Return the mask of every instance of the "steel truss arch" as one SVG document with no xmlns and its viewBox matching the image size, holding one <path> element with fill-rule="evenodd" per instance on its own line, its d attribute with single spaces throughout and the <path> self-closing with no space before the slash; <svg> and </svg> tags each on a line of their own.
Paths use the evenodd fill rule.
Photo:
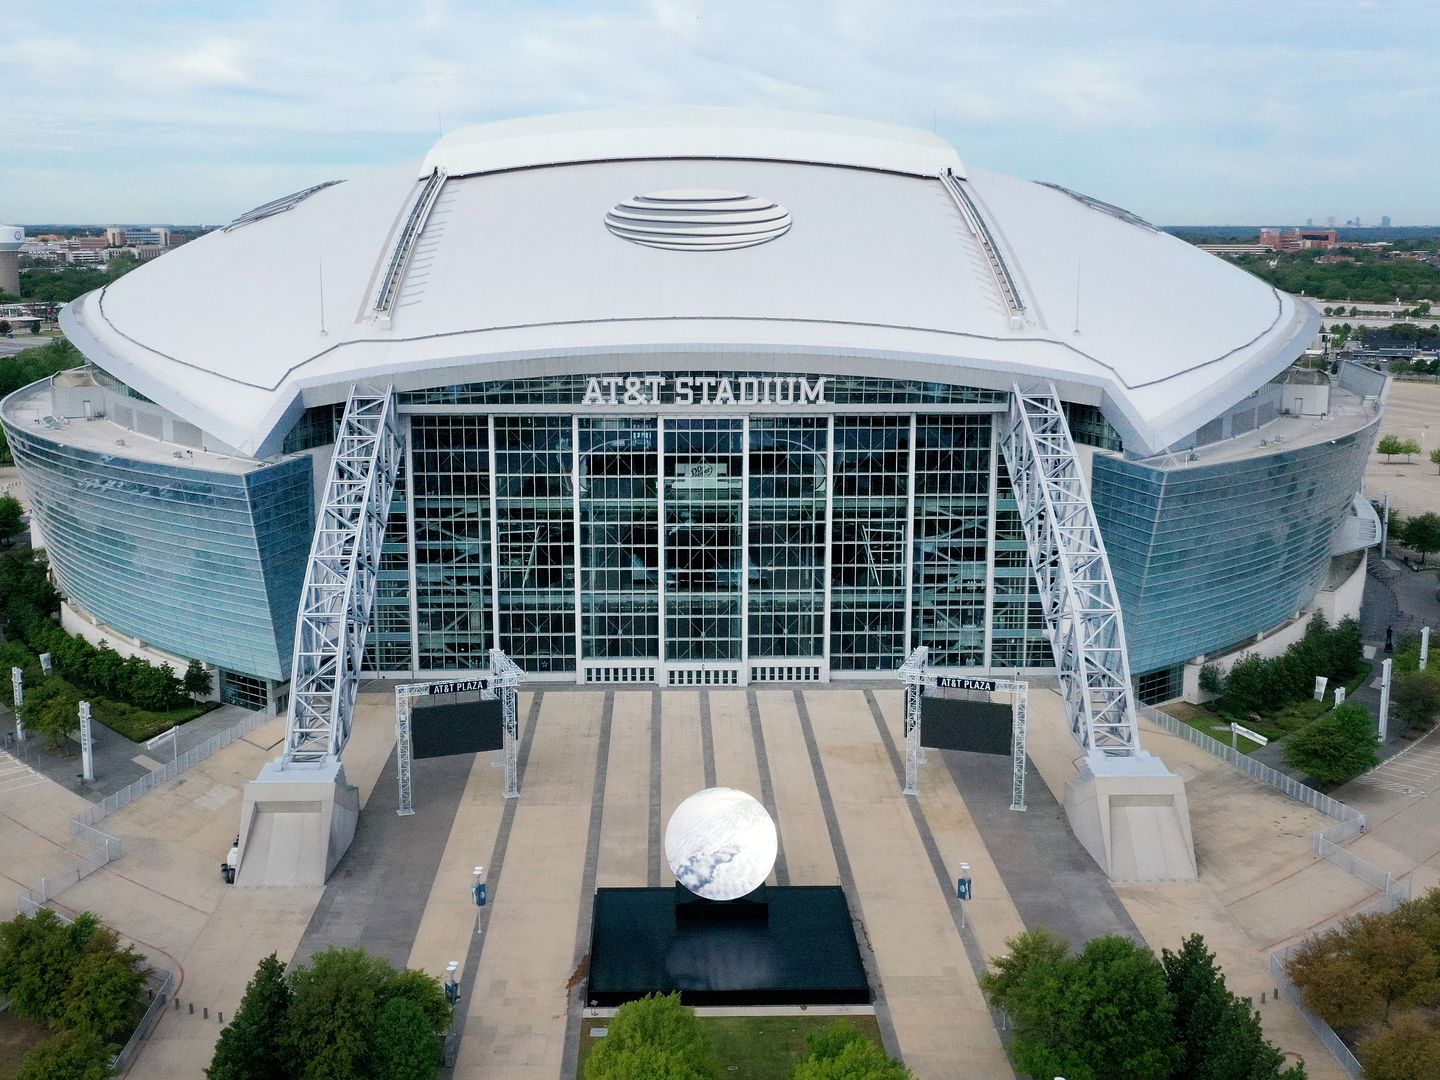
<svg viewBox="0 0 1440 1080">
<path fill-rule="evenodd" d="M 297 618 L 283 766 L 319 765 L 340 757 L 350 733 L 362 662 L 364 642 L 374 601 L 383 538 L 403 447 L 393 391 L 354 387 L 341 422 L 311 546 Z"/>
<path fill-rule="evenodd" d="M 1012 389 L 1009 417 L 999 441 L 1013 486 L 1055 660 L 1071 733 L 1088 754 L 1127 758 L 1141 754 L 1122 615 L 1108 559 L 1059 397 L 1052 384 L 1041 390 L 1022 391 L 1017 384 Z"/>
</svg>

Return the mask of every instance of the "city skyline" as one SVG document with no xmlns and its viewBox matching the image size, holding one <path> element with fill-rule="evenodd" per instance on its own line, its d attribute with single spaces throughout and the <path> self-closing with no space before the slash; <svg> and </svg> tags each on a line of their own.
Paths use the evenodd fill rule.
<svg viewBox="0 0 1440 1080">
<path fill-rule="evenodd" d="M 805 8 L 658 0 L 652 3 L 472 5 L 429 0 L 403 8 L 371 1 L 332 7 L 267 3 L 237 9 L 206 0 L 156 0 L 138 9 L 22 0 L 1 49 L 16 137 L 0 170 L 1 218 L 34 222 L 222 222 L 275 195 L 334 177 L 356 178 L 419 161 L 439 131 L 511 116 L 630 105 L 731 104 L 834 113 L 934 129 L 977 167 L 1060 182 L 1165 224 L 1391 217 L 1398 226 L 1440 223 L 1440 206 L 1427 179 L 1440 163 L 1436 142 L 1417 136 L 1412 117 L 1432 114 L 1437 97 L 1422 47 L 1440 31 L 1440 14 L 1417 2 L 1381 6 L 1314 0 L 1273 5 L 1216 4 L 1199 13 L 1160 12 L 1121 2 L 1079 6 L 1038 0 L 1016 6 L 844 3 L 819 16 Z"/>
</svg>

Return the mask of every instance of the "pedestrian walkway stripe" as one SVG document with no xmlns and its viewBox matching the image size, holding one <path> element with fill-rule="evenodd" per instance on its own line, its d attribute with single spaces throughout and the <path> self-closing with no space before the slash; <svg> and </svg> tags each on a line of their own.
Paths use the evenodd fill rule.
<svg viewBox="0 0 1440 1080">
<path fill-rule="evenodd" d="M 803 690 L 794 690 L 794 699 L 835 861 L 857 931 L 856 938 L 866 972 L 874 994 L 875 1016 L 887 1053 L 899 1058 L 899 1045 L 879 974 L 878 964 L 865 931 L 858 890 L 842 835 Z"/>
<path fill-rule="evenodd" d="M 486 875 L 490 894 L 495 895 L 498 891 L 510 834 L 520 798 L 506 799 Z M 470 1001 L 487 936 L 488 923 L 493 907 L 478 908 L 477 932 L 471 939 L 465 958 L 462 979 L 461 1003 Z M 534 692 L 517 756 L 517 772 L 523 799 L 523 781 L 541 710 L 543 692 Z M 454 1028 L 457 1051 L 462 1041 L 467 1018 L 468 1009 L 462 1004 L 455 1012 Z M 453 1075 L 453 1070 L 445 1069 L 444 1075 Z"/>
<path fill-rule="evenodd" d="M 662 838 L 661 831 L 662 700 L 661 691 L 652 691 L 651 717 L 650 774 L 648 836 L 647 886 L 652 888 L 661 887 Z"/>
<path fill-rule="evenodd" d="M 711 708 L 710 692 L 703 689 L 700 693 L 699 714 L 703 767 L 705 788 L 716 787 L 716 767 Z"/>
<path fill-rule="evenodd" d="M 601 840 L 609 750 L 613 718 L 614 692 L 609 690 L 604 697 L 592 795 L 587 843 L 582 878 L 574 957 L 577 973 L 589 954 L 597 875 L 599 846 Z M 576 979 L 571 989 L 562 1059 L 561 1077 L 574 1077 L 578 1063 L 578 1051 L 582 1012 L 586 1004 L 584 995 L 587 979 Z"/>
<path fill-rule="evenodd" d="M 779 828 L 780 820 L 762 725 L 755 691 L 751 689 L 746 694 L 748 711 L 755 750 L 761 789 L 761 801 L 777 827 L 777 853 L 774 865 L 777 885 L 788 886 L 790 881 L 781 832 Z"/>
<path fill-rule="evenodd" d="M 938 884 L 967 957 L 978 980 L 987 970 L 984 954 L 969 927 L 963 921 L 963 914 L 937 843 L 920 807 L 919 798 L 906 796 L 905 800 Z M 897 785 L 904 785 L 904 765 L 873 690 L 865 690 L 865 697 L 882 742 L 891 760 Z M 1008 1047 L 1011 1033 L 997 1010 L 988 1009 L 1002 1044 Z"/>
</svg>

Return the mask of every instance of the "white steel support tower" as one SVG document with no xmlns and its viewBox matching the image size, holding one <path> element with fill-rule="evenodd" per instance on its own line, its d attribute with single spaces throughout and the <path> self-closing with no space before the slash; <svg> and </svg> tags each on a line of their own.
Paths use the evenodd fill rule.
<svg viewBox="0 0 1440 1080">
<path fill-rule="evenodd" d="M 1001 447 L 1013 486 L 1043 612 L 1054 655 L 1072 735 L 1090 755 L 1133 756 L 1140 750 L 1120 604 L 1079 461 L 1053 385 L 1042 392 L 1022 392 L 1017 385 L 1012 392 L 1009 418 L 1002 435 Z"/>
<path fill-rule="evenodd" d="M 1191 880 L 1197 875 L 1184 783 L 1141 747 L 1119 599 L 1081 465 L 1055 387 L 1024 391 L 1013 385 L 1009 415 L 999 443 L 1011 479 L 1055 661 L 1067 724 L 1084 753 L 1077 777 L 1066 783 L 1065 807 L 1073 832 L 1113 881 Z"/>
<path fill-rule="evenodd" d="M 261 886 L 323 884 L 352 841 L 359 811 L 358 791 L 346 782 L 341 756 L 350 735 L 367 631 L 375 597 L 382 541 L 403 450 L 392 389 L 352 388 L 340 426 L 312 542 L 297 617 L 291 691 L 283 755 L 246 786 L 235 884 Z"/>
<path fill-rule="evenodd" d="M 928 670 L 928 647 L 922 646 L 912 651 L 896 674 L 906 686 L 905 742 L 906 746 L 904 795 L 918 795 L 918 767 L 925 762 L 922 735 L 922 699 L 927 686 L 1009 694 L 1012 707 L 1012 810 L 1025 811 L 1026 758 L 1029 684 L 1025 681 L 983 677 L 942 676 Z"/>
<path fill-rule="evenodd" d="M 403 447 L 392 390 L 374 391 L 353 388 L 341 424 L 317 522 L 301 595 L 292 668 L 292 683 L 284 755 L 285 766 L 315 764 L 340 757 L 350 732 L 365 639 L 375 597 L 382 543 Z"/>
<path fill-rule="evenodd" d="M 424 683 L 404 684 L 396 687 L 396 739 L 398 802 L 397 814 L 404 817 L 413 814 L 412 785 L 412 743 L 411 718 L 414 698 L 425 696 L 478 691 L 487 698 L 498 697 L 501 703 L 503 731 L 502 753 L 505 772 L 505 798 L 517 798 L 519 793 L 518 756 L 518 688 L 525 674 L 500 648 L 490 649 L 491 665 L 489 672 L 474 678 Z"/>
</svg>

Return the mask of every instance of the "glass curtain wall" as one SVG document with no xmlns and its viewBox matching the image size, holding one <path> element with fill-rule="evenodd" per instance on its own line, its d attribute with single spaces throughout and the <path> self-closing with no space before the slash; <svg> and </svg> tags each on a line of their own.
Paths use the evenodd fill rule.
<svg viewBox="0 0 1440 1080">
<path fill-rule="evenodd" d="M 487 666 L 493 614 L 489 603 L 491 576 L 489 421 L 483 416 L 414 416 L 411 422 L 415 543 L 415 569 L 418 624 L 419 666 L 431 670 L 464 669 Z"/>
<path fill-rule="evenodd" d="M 658 467 L 657 421 L 655 417 L 581 417 L 579 478 L 582 646 L 584 658 L 643 658 L 659 656 Z"/>
<path fill-rule="evenodd" d="M 501 648 L 527 672 L 566 672 L 575 670 L 575 543 L 573 468 L 573 423 L 569 416 L 497 416 L 494 420 L 496 486 L 497 581 Z"/>
<path fill-rule="evenodd" d="M 665 644 L 667 660 L 678 662 L 739 661 L 742 655 L 742 576 L 744 572 L 744 422 L 739 419 L 666 418 L 664 433 L 664 517 Z"/>
<path fill-rule="evenodd" d="M 836 416 L 834 422 L 834 478 L 831 581 L 832 593 L 831 664 L 835 670 L 880 670 L 896 668 L 905 657 L 904 620 L 907 597 L 906 569 L 908 477 L 911 421 L 909 416 Z"/>
<path fill-rule="evenodd" d="M 824 651 L 824 590 L 828 425 L 824 417 L 779 418 L 753 417 L 749 428 L 749 653 L 752 658 L 822 658 Z"/>
<path fill-rule="evenodd" d="M 409 557 L 407 476 L 402 458 L 383 541 L 372 620 L 365 642 L 366 666 L 370 671 L 405 671 L 412 666 L 410 610 L 410 562 Z"/>
<path fill-rule="evenodd" d="M 1002 459 L 997 463 L 995 494 L 996 504 L 994 538 L 994 601 L 992 621 L 992 668 L 1053 666 L 1053 652 L 1043 633 L 1044 619 L 1034 574 L 1029 565 L 1025 536 L 1009 475 Z"/>
<path fill-rule="evenodd" d="M 929 663 L 936 666 L 978 666 L 984 664 L 986 564 L 989 537 L 991 417 L 969 415 L 918 416 L 916 430 L 913 563 L 913 645 L 930 647 Z"/>
</svg>

